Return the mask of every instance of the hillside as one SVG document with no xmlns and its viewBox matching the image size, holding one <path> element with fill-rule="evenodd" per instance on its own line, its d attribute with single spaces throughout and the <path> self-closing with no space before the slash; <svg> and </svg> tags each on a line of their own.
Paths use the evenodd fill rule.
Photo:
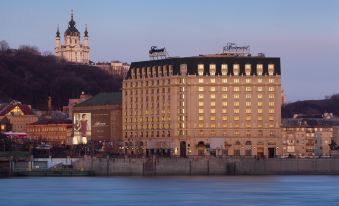
<svg viewBox="0 0 339 206">
<path fill-rule="evenodd" d="M 77 98 L 82 91 L 94 95 L 100 92 L 105 92 L 120 91 L 122 79 L 114 78 L 106 73 L 92 66 L 80 65 L 75 65 L 56 59 L 53 55 L 43 56 L 37 51 L 30 49 L 21 49 L 17 50 L 0 51 L 0 101 L 7 101 L 14 99 L 31 105 L 35 108 L 42 109 L 46 109 L 48 96 L 52 96 L 52 102 L 54 109 L 59 109 L 68 104 L 68 98 Z"/>
<path fill-rule="evenodd" d="M 295 114 L 301 113 L 302 114 L 310 115 L 315 114 L 322 114 L 326 112 L 328 113 L 332 113 L 336 116 L 339 117 L 339 94 L 335 94 L 337 95 L 332 95 L 332 96 L 322 100 L 311 100 L 299 101 L 287 104 L 283 106 L 282 111 L 282 116 L 285 118 L 292 117 L 294 113 Z"/>
</svg>

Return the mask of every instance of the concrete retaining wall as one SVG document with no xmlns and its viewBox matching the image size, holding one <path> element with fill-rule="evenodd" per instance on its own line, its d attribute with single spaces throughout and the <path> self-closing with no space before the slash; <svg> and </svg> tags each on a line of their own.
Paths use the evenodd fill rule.
<svg viewBox="0 0 339 206">
<path fill-rule="evenodd" d="M 202 158 L 190 159 L 181 158 L 161 159 L 118 159 L 94 158 L 86 157 L 88 158 L 83 158 L 73 163 L 73 167 L 78 170 L 94 172 L 95 175 L 111 176 L 118 175 L 191 175 L 293 175 L 297 175 L 301 174 L 308 175 L 329 175 L 327 174 L 339 175 L 339 159 L 254 159 L 232 159 L 212 158 L 206 159 Z"/>
</svg>

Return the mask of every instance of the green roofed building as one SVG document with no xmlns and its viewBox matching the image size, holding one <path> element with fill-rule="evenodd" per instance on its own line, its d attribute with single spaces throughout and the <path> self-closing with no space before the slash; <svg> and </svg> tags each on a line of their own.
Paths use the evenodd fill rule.
<svg viewBox="0 0 339 206">
<path fill-rule="evenodd" d="M 73 131 L 72 140 L 73 144 L 86 143 L 89 141 L 102 141 L 111 143 L 114 149 L 118 149 L 121 140 L 122 132 L 122 109 L 121 104 L 122 100 L 122 96 L 120 92 L 115 92 L 111 93 L 100 93 L 76 105 L 73 110 Z"/>
</svg>

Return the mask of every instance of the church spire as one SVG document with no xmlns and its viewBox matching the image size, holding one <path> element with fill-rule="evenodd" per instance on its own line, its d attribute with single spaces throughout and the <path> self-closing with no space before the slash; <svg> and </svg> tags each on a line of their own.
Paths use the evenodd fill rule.
<svg viewBox="0 0 339 206">
<path fill-rule="evenodd" d="M 56 37 L 60 37 L 59 25 L 57 25 L 57 28 Z"/>
<path fill-rule="evenodd" d="M 87 24 L 85 26 L 85 32 L 84 33 L 85 37 L 88 37 Z"/>
</svg>

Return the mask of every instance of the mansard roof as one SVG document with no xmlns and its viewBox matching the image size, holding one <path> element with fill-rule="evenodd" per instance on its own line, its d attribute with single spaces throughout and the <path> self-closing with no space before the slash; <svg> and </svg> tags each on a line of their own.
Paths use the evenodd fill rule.
<svg viewBox="0 0 339 206">
<path fill-rule="evenodd" d="M 199 63 L 204 65 L 204 75 L 209 75 L 209 64 L 216 64 L 216 75 L 222 75 L 221 70 L 221 64 L 228 64 L 228 71 L 227 75 L 233 75 L 233 64 L 239 64 L 240 68 L 240 75 L 245 74 L 245 64 L 251 64 L 251 75 L 257 75 L 256 66 L 258 64 L 263 64 L 263 75 L 268 75 L 268 65 L 273 63 L 274 67 L 274 75 L 281 75 L 280 58 L 278 57 L 248 56 L 228 56 L 220 54 L 214 55 L 202 55 L 190 57 L 180 57 L 170 58 L 155 60 L 136 62 L 132 62 L 126 78 L 127 79 L 131 78 L 131 68 L 139 69 L 144 68 L 149 68 L 161 66 L 172 66 L 173 70 L 173 75 L 180 75 L 180 64 L 187 64 L 187 75 L 197 75 L 198 73 L 197 68 Z"/>
</svg>

